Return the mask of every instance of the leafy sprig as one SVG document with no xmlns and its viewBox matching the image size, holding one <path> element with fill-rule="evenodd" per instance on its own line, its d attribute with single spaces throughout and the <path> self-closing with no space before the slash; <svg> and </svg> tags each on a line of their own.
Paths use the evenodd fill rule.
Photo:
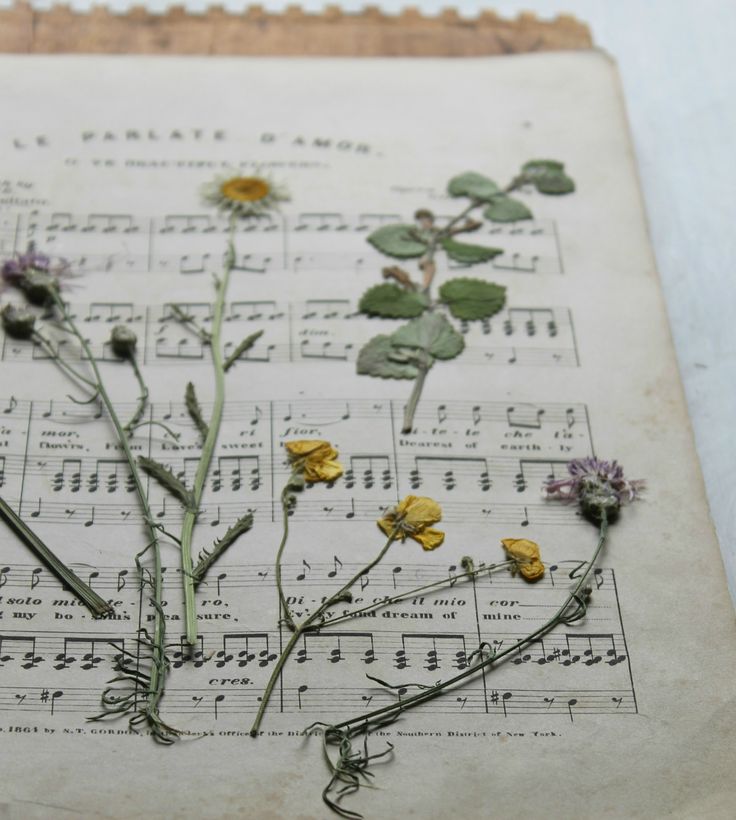
<svg viewBox="0 0 736 820">
<path fill-rule="evenodd" d="M 357 362 L 357 373 L 382 378 L 414 380 L 414 388 L 405 409 L 403 433 L 411 432 L 415 413 L 426 377 L 436 361 L 456 358 L 464 348 L 462 336 L 447 319 L 446 313 L 464 322 L 489 319 L 505 306 L 506 292 L 503 286 L 479 278 L 459 277 L 445 282 L 439 289 L 438 298 L 433 298 L 431 288 L 437 270 L 436 255 L 444 253 L 450 261 L 466 266 L 482 265 L 503 253 L 503 249 L 459 240 L 456 236 L 477 231 L 484 224 L 469 215 L 481 207 L 483 218 L 492 222 L 506 223 L 532 219 L 532 212 L 523 201 L 510 196 L 513 191 L 534 188 L 542 194 L 564 194 L 574 191 L 574 182 L 566 175 L 563 164 L 553 160 L 534 160 L 525 164 L 517 176 L 503 189 L 488 177 L 476 172 L 467 172 L 454 177 L 448 182 L 447 191 L 451 197 L 466 199 L 465 208 L 441 226 L 431 211 L 423 208 L 414 214 L 415 222 L 383 225 L 366 238 L 377 251 L 399 260 L 417 259 L 422 281 L 416 283 L 409 272 L 398 266 L 383 268 L 383 276 L 387 281 L 369 288 L 360 299 L 359 310 L 367 316 L 411 321 L 394 333 L 375 336 L 360 351 Z"/>
</svg>

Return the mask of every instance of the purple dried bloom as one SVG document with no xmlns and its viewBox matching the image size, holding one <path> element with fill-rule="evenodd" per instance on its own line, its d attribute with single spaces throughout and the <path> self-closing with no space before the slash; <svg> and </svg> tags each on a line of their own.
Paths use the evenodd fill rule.
<svg viewBox="0 0 736 820">
<path fill-rule="evenodd" d="M 609 521 L 614 519 L 621 505 L 631 502 L 640 497 L 645 485 L 644 480 L 632 480 L 625 478 L 622 466 L 615 460 L 611 462 L 590 457 L 582 459 L 572 459 L 567 466 L 570 477 L 565 479 L 550 479 L 545 482 L 544 491 L 547 498 L 580 503 L 585 515 L 598 522 L 602 519 L 604 511 Z"/>
<path fill-rule="evenodd" d="M 52 303 L 58 296 L 63 279 L 71 275 L 69 271 L 69 264 L 63 259 L 53 264 L 47 255 L 36 252 L 32 242 L 24 254 L 18 254 L 13 258 L 5 261 L 0 269 L 0 288 L 4 285 L 10 285 L 23 291 L 30 303 L 41 306 L 46 306 Z"/>
<path fill-rule="evenodd" d="M 22 289 L 27 280 L 34 275 L 43 274 L 58 280 L 69 275 L 69 266 L 66 261 L 61 260 L 52 265 L 51 259 L 46 255 L 35 251 L 32 243 L 25 252 L 5 261 L 0 269 L 0 278 L 2 283 Z"/>
</svg>

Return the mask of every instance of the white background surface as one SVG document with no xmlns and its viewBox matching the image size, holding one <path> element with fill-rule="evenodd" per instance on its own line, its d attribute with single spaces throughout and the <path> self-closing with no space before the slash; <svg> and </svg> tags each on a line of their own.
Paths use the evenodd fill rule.
<svg viewBox="0 0 736 820">
<path fill-rule="evenodd" d="M 736 448 L 733 431 L 736 418 L 736 335 L 733 281 L 736 277 L 736 209 L 732 203 L 736 194 L 736 69 L 733 52 L 736 35 L 736 2 L 728 0 L 509 0 L 486 3 L 461 0 L 454 5 L 468 18 L 487 6 L 507 17 L 528 10 L 549 18 L 566 11 L 591 25 L 595 42 L 615 57 L 619 65 L 653 240 L 713 515 L 724 555 L 732 595 L 736 601 Z M 633 471 L 655 481 L 659 466 L 636 464 Z M 428 15 L 440 11 L 448 2 L 415 3 Z M 158 13 L 173 4 L 160 0 L 150 0 L 145 6 Z M 224 8 L 238 12 L 248 4 L 240 0 L 223 0 Z M 399 11 L 405 3 L 386 0 L 379 5 L 389 13 Z M 201 0 L 188 0 L 184 5 L 192 11 L 202 11 L 209 5 Z M 260 0 L 266 10 L 281 11 L 288 3 Z M 340 4 L 346 11 L 358 11 L 365 3 L 349 0 Z M 308 0 L 300 3 L 307 11 L 319 11 L 325 4 Z M 125 0 L 111 0 L 110 7 L 122 11 L 134 4 Z M 83 11 L 93 5 L 85 0 L 75 0 L 69 5 Z M 697 544 L 693 544 L 693 572 L 697 571 Z M 52 4 L 34 2 L 39 9 Z"/>
</svg>

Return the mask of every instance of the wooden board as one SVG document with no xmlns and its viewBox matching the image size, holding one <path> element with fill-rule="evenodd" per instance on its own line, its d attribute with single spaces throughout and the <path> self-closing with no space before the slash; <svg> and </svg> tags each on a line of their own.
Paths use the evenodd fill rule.
<svg viewBox="0 0 736 820">
<path fill-rule="evenodd" d="M 463 19 L 455 10 L 447 10 L 435 17 L 426 17 L 412 7 L 393 17 L 372 6 L 358 13 L 346 13 L 336 7 L 329 7 L 319 14 L 309 14 L 294 6 L 281 14 L 269 13 L 254 5 L 240 14 L 227 13 L 220 7 L 213 7 L 205 14 L 190 14 L 178 6 L 159 16 L 137 6 L 121 16 L 99 7 L 83 14 L 61 5 L 46 11 L 36 10 L 23 1 L 8 9 L 0 9 L 0 53 L 72 53 L 324 56 L 434 56 L 457 57 L 591 48 L 593 43 L 588 26 L 564 14 L 551 21 L 542 21 L 532 14 L 522 14 L 513 20 L 504 19 L 491 11 L 484 11 L 475 19 Z"/>
</svg>

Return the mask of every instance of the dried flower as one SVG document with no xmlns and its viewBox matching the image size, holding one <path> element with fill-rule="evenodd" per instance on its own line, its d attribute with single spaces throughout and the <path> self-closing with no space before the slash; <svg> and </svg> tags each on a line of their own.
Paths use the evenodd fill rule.
<svg viewBox="0 0 736 820">
<path fill-rule="evenodd" d="M 53 264 L 48 256 L 35 251 L 32 243 L 24 254 L 19 254 L 12 258 L 5 261 L 0 269 L 0 278 L 2 283 L 22 289 L 33 304 L 44 305 L 53 300 L 53 293 L 58 293 L 60 286 L 60 279 L 68 275 L 70 267 L 66 261 L 61 260 Z"/>
<path fill-rule="evenodd" d="M 36 316 L 26 308 L 17 306 L 12 304 L 6 304 L 0 312 L 3 330 L 11 337 L 17 339 L 28 339 L 32 337 L 35 327 Z"/>
<path fill-rule="evenodd" d="M 133 330 L 124 325 L 117 325 L 112 328 L 110 339 L 111 347 L 115 355 L 121 358 L 130 358 L 135 352 L 137 341 L 137 336 Z"/>
<path fill-rule="evenodd" d="M 202 196 L 207 203 L 225 211 L 229 211 L 241 217 L 258 216 L 278 207 L 278 203 L 289 199 L 288 191 L 266 178 L 237 176 L 237 172 L 223 176 L 219 176 L 202 187 L 201 192 Z"/>
<path fill-rule="evenodd" d="M 431 528 L 431 525 L 441 520 L 442 512 L 438 503 L 427 497 L 417 497 L 409 494 L 394 508 L 390 510 L 377 522 L 379 527 L 388 535 L 396 531 L 396 538 L 402 541 L 408 536 L 420 543 L 425 550 L 432 550 L 438 547 L 443 543 L 445 534 L 441 531 Z"/>
<path fill-rule="evenodd" d="M 306 482 L 332 481 L 340 477 L 343 472 L 343 467 L 335 460 L 338 453 L 329 442 L 321 440 L 297 440 L 284 443 L 294 472 L 301 471 Z"/>
<path fill-rule="evenodd" d="M 621 505 L 635 500 L 640 497 L 645 485 L 644 480 L 631 480 L 624 477 L 623 467 L 615 461 L 609 462 L 590 457 L 570 461 L 567 466 L 571 478 L 555 480 L 551 479 L 545 482 L 544 491 L 546 497 L 571 502 L 579 501 L 584 515 L 596 523 L 600 522 L 605 514 L 608 520 L 613 520 L 617 515 Z"/>
<path fill-rule="evenodd" d="M 537 581 L 544 575 L 544 565 L 540 559 L 540 550 L 537 543 L 526 539 L 516 539 L 509 538 L 500 540 L 509 558 L 516 562 L 512 571 L 518 571 L 527 581 Z"/>
</svg>

